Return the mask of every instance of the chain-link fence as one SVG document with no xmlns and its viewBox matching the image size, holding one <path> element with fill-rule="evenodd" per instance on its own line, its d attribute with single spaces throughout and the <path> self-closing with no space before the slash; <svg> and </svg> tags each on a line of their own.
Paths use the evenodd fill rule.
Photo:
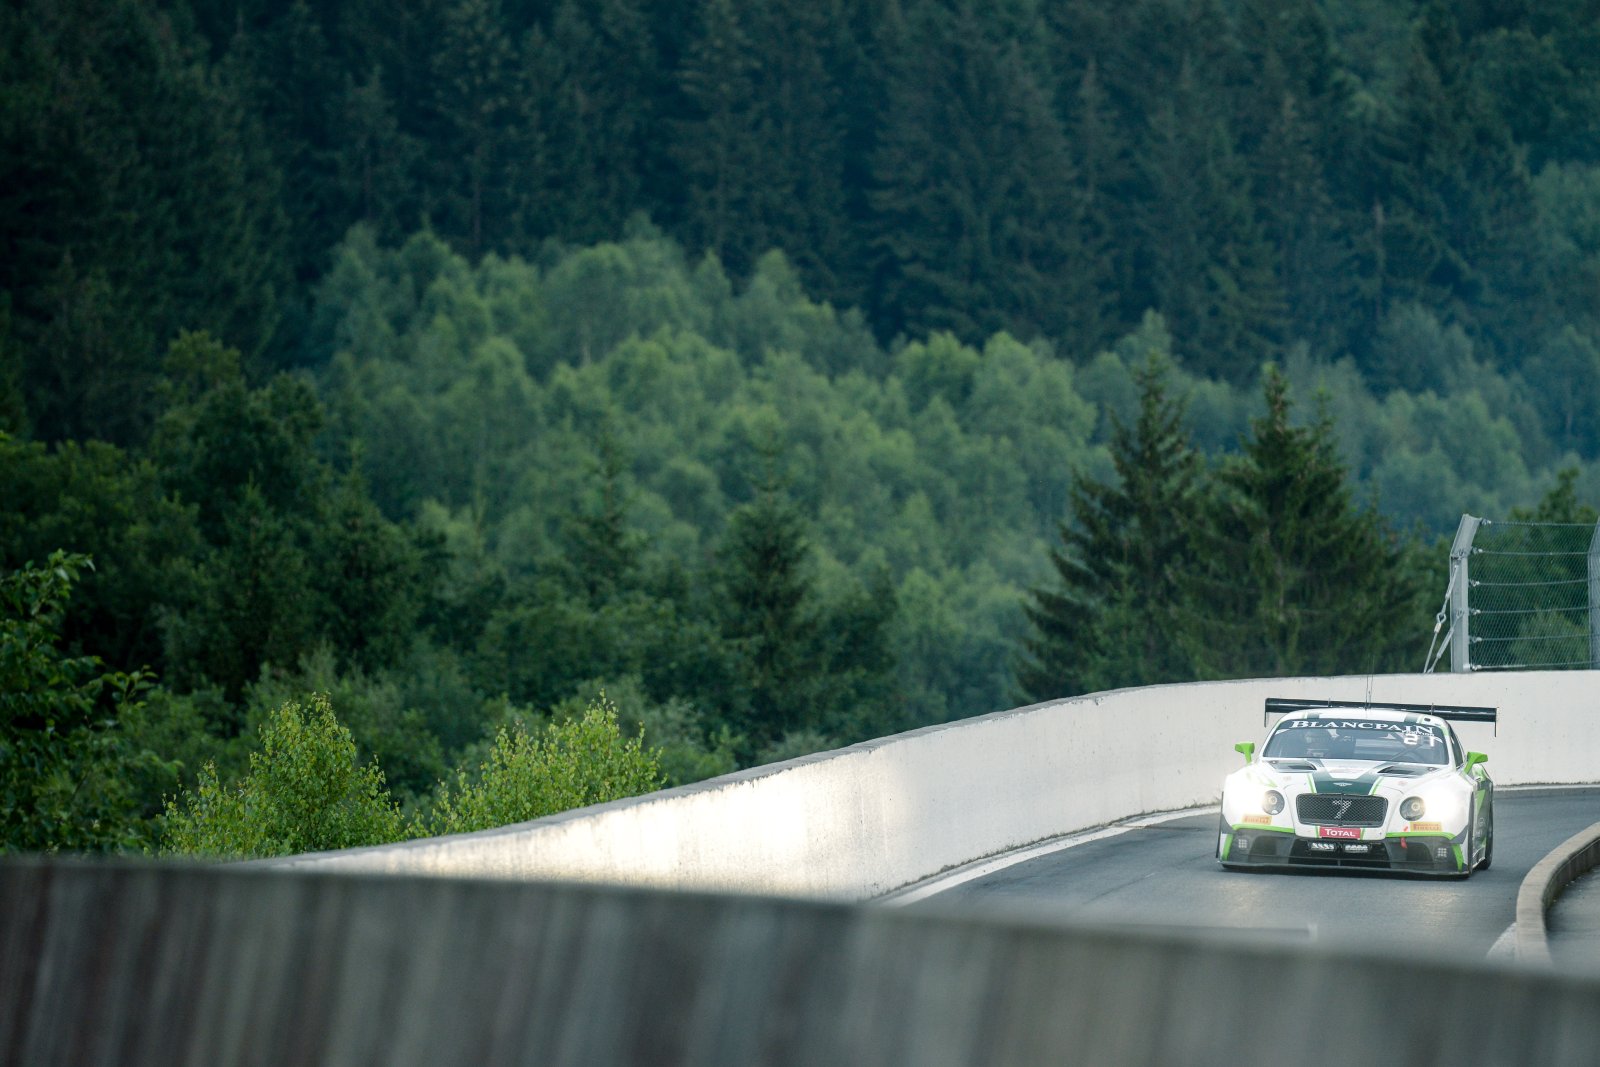
<svg viewBox="0 0 1600 1067">
<path fill-rule="evenodd" d="M 1452 547 L 1448 589 L 1436 623 L 1425 671 L 1431 672 L 1448 648 L 1453 672 L 1482 670 L 1600 668 L 1600 524 L 1501 522 L 1464 515 Z"/>
</svg>

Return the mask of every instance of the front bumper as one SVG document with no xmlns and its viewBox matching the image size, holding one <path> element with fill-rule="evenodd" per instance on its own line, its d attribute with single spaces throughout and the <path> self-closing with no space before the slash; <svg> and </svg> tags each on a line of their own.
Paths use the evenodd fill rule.
<svg viewBox="0 0 1600 1067">
<path fill-rule="evenodd" d="M 1444 833 L 1393 834 L 1377 840 L 1332 840 L 1246 825 L 1229 827 L 1225 822 L 1220 829 L 1217 858 L 1227 867 L 1330 867 L 1412 871 L 1437 874 L 1461 874 L 1464 870 L 1464 834 L 1453 837 Z"/>
</svg>

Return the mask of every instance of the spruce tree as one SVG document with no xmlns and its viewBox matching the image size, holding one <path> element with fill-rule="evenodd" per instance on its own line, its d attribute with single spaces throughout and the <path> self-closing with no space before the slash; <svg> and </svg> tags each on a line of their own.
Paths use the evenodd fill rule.
<svg viewBox="0 0 1600 1067">
<path fill-rule="evenodd" d="M 502 234 L 509 219 L 506 145 L 511 134 L 514 50 L 503 29 L 503 14 L 498 0 L 456 0 L 447 14 L 445 37 L 435 59 L 437 95 L 435 106 L 441 128 L 432 195 L 437 212 L 432 221 L 472 259 L 486 251 L 489 234 Z"/>
<path fill-rule="evenodd" d="M 745 737 L 748 756 L 780 740 L 785 734 L 815 726 L 814 690 L 817 674 L 811 655 L 818 639 L 812 580 L 808 567 L 810 549 L 800 514 L 770 483 L 755 500 L 732 513 L 722 547 L 722 630 L 724 638 L 734 646 L 740 683 L 732 718 Z"/>
<path fill-rule="evenodd" d="M 175 13 L 135 1 L 31 0 L 0 12 L 0 249 L 0 291 L 11 294 L 12 331 L 23 357 L 21 385 L 34 433 L 46 440 L 101 438 L 125 445 L 141 440 L 150 427 L 161 346 L 182 328 L 208 329 L 255 357 L 267 352 L 281 323 L 281 296 L 289 286 L 278 173 L 232 81 L 215 76 L 194 54 L 201 44 Z"/>
<path fill-rule="evenodd" d="M 881 269 L 876 312 L 880 334 L 950 329 L 969 343 L 1002 328 L 1023 336 L 1064 334 L 1075 310 L 1089 302 L 1082 293 L 1098 284 L 1082 254 L 1080 210 L 1065 133 L 1031 42 L 1045 28 L 1025 5 L 1007 5 L 1001 14 L 964 0 L 924 5 L 908 12 L 903 22 L 886 19 L 887 111 L 873 165 L 876 190 L 872 199 Z"/>
<path fill-rule="evenodd" d="M 335 164 L 338 201 L 346 205 L 351 220 L 365 222 L 386 243 L 399 243 L 407 233 L 415 216 L 416 191 L 411 178 L 422 147 L 415 138 L 402 131 L 380 68 L 374 66 L 360 79 L 346 76 L 339 95 L 333 121 L 335 128 Z"/>
<path fill-rule="evenodd" d="M 640 536 L 629 529 L 627 519 L 628 494 L 624 481 L 626 467 L 622 449 L 614 433 L 607 427 L 599 437 L 594 475 L 596 483 L 586 506 L 565 524 L 566 555 L 575 586 L 580 589 L 590 605 L 598 607 L 632 589 L 637 583 L 642 545 Z"/>
<path fill-rule="evenodd" d="M 1181 581 L 1192 565 L 1191 526 L 1204 494 L 1203 468 L 1183 426 L 1186 402 L 1168 393 L 1169 366 L 1164 356 L 1155 352 L 1135 371 L 1140 395 L 1138 416 L 1132 427 L 1115 418 L 1110 452 L 1117 479 L 1112 484 L 1078 476 L 1071 489 L 1073 522 L 1060 524 L 1060 545 L 1049 554 L 1057 577 L 1054 586 L 1032 590 L 1025 610 L 1032 627 L 1017 674 L 1023 699 L 1034 701 L 1119 687 L 1187 680 L 1193 670 L 1177 631 Z"/>
<path fill-rule="evenodd" d="M 847 251 L 850 237 L 845 213 L 842 94 L 828 63 L 844 17 L 842 0 L 762 0 L 747 3 L 758 115 L 754 215 L 749 221 L 751 246 L 756 255 L 780 247 L 800 272 L 811 293 L 826 300 L 838 294 L 837 265 Z"/>
<path fill-rule="evenodd" d="M 1472 75 L 1470 56 L 1460 34 L 1455 12 L 1441 0 L 1431 0 L 1418 19 L 1396 105 L 1397 116 L 1384 166 L 1376 170 L 1385 214 L 1383 253 L 1391 300 L 1411 299 L 1461 324 L 1471 333 L 1492 338 L 1503 352 L 1516 327 L 1528 325 L 1542 307 L 1532 239 L 1533 207 L 1531 180 L 1507 125 Z"/>
<path fill-rule="evenodd" d="M 245 103 L 260 121 L 271 156 L 283 177 L 282 201 L 289 226 L 288 251 L 299 286 L 310 286 L 325 268 L 325 257 L 355 219 L 354 208 L 335 178 L 338 168 L 339 113 L 342 103 L 342 79 L 317 16 L 303 0 L 298 0 L 260 32 L 237 35 L 222 67 L 237 82 Z"/>
<path fill-rule="evenodd" d="M 661 219 L 676 210 L 678 177 L 668 161 L 661 113 L 673 89 L 664 75 L 639 0 L 601 0 L 597 5 L 560 0 L 546 28 L 534 28 L 523 42 L 523 105 L 539 125 L 538 148 L 546 160 L 538 180 L 527 182 L 520 201 L 521 229 L 528 234 L 585 243 L 619 238 L 629 217 L 641 209 Z"/>
<path fill-rule="evenodd" d="M 1419 661 L 1418 638 L 1426 634 L 1426 615 L 1413 614 L 1418 596 L 1405 552 L 1374 509 L 1357 506 L 1326 415 L 1305 426 L 1292 424 L 1288 382 L 1274 366 L 1264 376 L 1265 414 L 1256 420 L 1240 454 L 1225 459 L 1217 475 L 1219 485 L 1197 542 L 1197 566 L 1185 583 L 1183 641 L 1203 677 L 1268 677 L 1357 673 L 1402 669 Z"/>
<path fill-rule="evenodd" d="M 1330 31 L 1314 0 L 1246 0 L 1239 11 L 1241 50 L 1250 77 L 1239 91 L 1235 113 L 1240 153 L 1247 161 L 1257 213 L 1285 304 L 1287 339 L 1304 339 L 1320 354 L 1346 352 L 1350 337 L 1362 328 L 1361 298 L 1350 234 L 1364 229 L 1365 216 L 1336 200 L 1324 161 L 1344 151 L 1351 95 L 1337 68 Z"/>
<path fill-rule="evenodd" d="M 1097 351 L 1133 322 L 1146 306 L 1134 307 L 1137 270 L 1130 242 L 1118 240 L 1127 221 L 1126 206 L 1136 175 L 1128 143 L 1100 77 L 1097 63 L 1091 59 L 1076 87 L 1069 107 L 1071 144 L 1077 176 L 1076 193 L 1081 203 L 1083 263 L 1094 283 L 1084 288 L 1081 303 L 1070 309 L 1071 321 L 1067 352 L 1074 355 Z M 1121 294 L 1121 307 L 1113 294 Z"/>
<path fill-rule="evenodd" d="M 701 6 L 701 29 L 679 74 L 682 93 L 692 109 L 691 118 L 680 126 L 674 152 L 685 179 L 686 227 L 692 246 L 713 252 L 738 276 L 747 271 L 761 249 L 757 233 L 761 227 L 764 165 L 758 130 L 761 121 L 755 86 L 756 64 L 744 25 L 732 0 L 704 0 Z"/>
<path fill-rule="evenodd" d="M 1273 252 L 1260 228 L 1244 161 L 1235 153 L 1233 132 L 1212 101 L 1214 93 L 1186 66 L 1168 101 L 1153 114 L 1141 161 L 1148 192 L 1141 219 L 1156 304 L 1170 322 L 1184 366 L 1194 372 L 1239 381 L 1249 380 L 1261 364 L 1273 356 L 1281 340 L 1282 300 L 1273 271 Z"/>
</svg>

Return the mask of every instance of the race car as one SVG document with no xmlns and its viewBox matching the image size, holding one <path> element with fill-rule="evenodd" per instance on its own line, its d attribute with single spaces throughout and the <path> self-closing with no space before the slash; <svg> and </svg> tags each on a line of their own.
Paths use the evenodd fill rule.
<svg viewBox="0 0 1600 1067">
<path fill-rule="evenodd" d="M 1266 701 L 1266 721 L 1273 726 L 1259 754 L 1252 742 L 1236 744 L 1247 765 L 1224 779 L 1216 858 L 1227 869 L 1313 865 L 1416 871 L 1464 878 L 1491 865 L 1493 850 L 1493 784 L 1485 768 L 1486 754 L 1465 751 L 1450 721 L 1496 722 L 1495 708 L 1275 699 Z"/>
</svg>

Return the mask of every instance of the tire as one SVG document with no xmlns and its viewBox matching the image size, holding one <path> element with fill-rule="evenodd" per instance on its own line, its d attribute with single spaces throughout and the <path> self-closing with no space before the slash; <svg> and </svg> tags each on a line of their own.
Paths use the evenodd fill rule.
<svg viewBox="0 0 1600 1067">
<path fill-rule="evenodd" d="M 1491 866 L 1494 840 L 1492 800 L 1489 804 L 1488 815 L 1485 828 L 1486 832 L 1485 853 L 1483 860 L 1477 865 L 1476 870 L 1489 870 Z"/>
<path fill-rule="evenodd" d="M 1468 833 L 1463 858 L 1463 866 L 1460 871 L 1452 872 L 1448 877 L 1457 880 L 1466 881 L 1474 871 L 1473 859 L 1476 847 L 1476 826 L 1469 824 Z"/>
</svg>

